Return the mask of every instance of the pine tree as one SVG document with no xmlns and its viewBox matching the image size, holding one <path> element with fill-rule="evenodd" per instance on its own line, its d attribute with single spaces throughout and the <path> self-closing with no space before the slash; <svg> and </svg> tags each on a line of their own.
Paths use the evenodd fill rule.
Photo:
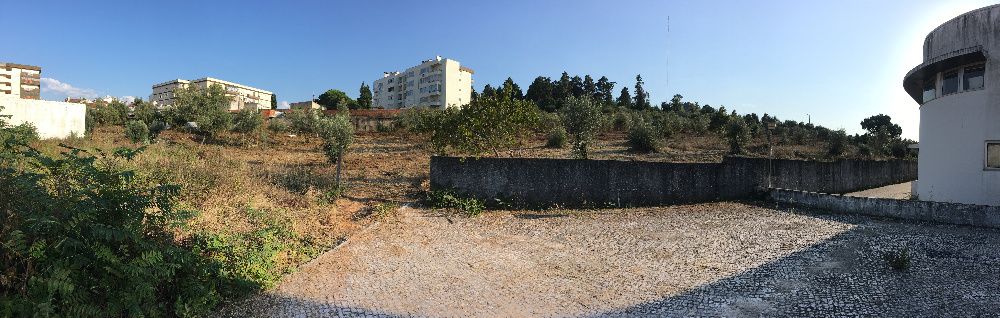
<svg viewBox="0 0 1000 318">
<path fill-rule="evenodd" d="M 373 97 L 372 92 L 367 84 L 363 82 L 359 90 L 359 97 L 357 101 L 359 109 L 372 109 L 372 103 Z"/>
<path fill-rule="evenodd" d="M 635 102 L 632 106 L 636 109 L 641 110 L 647 109 L 651 107 L 648 94 L 642 86 L 644 83 L 640 75 L 636 75 L 635 94 Z"/>
<path fill-rule="evenodd" d="M 572 95 L 572 85 L 570 77 L 567 72 L 564 71 L 561 76 L 559 80 L 556 84 L 556 89 L 554 93 L 555 100 L 561 101 Z"/>
<path fill-rule="evenodd" d="M 602 76 L 597 82 L 596 86 L 597 88 L 597 95 L 599 96 L 597 99 L 607 106 L 613 104 L 613 90 L 616 83 L 610 81 L 606 76 Z"/>
<path fill-rule="evenodd" d="M 277 104 L 278 106 L 276 94 L 272 94 L 271 101 L 271 109 L 277 109 Z M 137 99 L 138 104 L 141 104 L 141 99 Z"/>
<path fill-rule="evenodd" d="M 510 94 L 511 97 L 515 99 L 522 100 L 524 99 L 524 94 L 521 89 L 512 79 L 513 78 L 508 77 L 504 82 L 500 90 L 505 94 Z"/>
<path fill-rule="evenodd" d="M 570 81 L 571 87 L 572 96 L 580 98 L 583 97 L 590 97 L 584 95 L 585 91 L 584 82 L 582 78 L 578 76 L 573 76 Z"/>
<path fill-rule="evenodd" d="M 621 108 L 631 108 L 633 107 L 633 103 L 632 98 L 627 87 L 623 87 L 621 91 L 620 95 L 617 100 L 617 106 Z"/>
<path fill-rule="evenodd" d="M 490 98 L 495 96 L 496 95 L 496 91 L 491 85 L 487 84 L 486 84 L 481 95 L 479 96 L 482 98 Z"/>
<path fill-rule="evenodd" d="M 597 87 L 593 79 L 590 75 L 585 75 L 583 82 L 584 96 L 594 99 L 598 99 L 597 92 Z"/>
<path fill-rule="evenodd" d="M 529 87 L 525 96 L 526 99 L 534 102 L 543 110 L 551 112 L 557 109 L 558 105 L 554 96 L 555 85 L 550 78 L 546 77 L 538 76 Z"/>
</svg>

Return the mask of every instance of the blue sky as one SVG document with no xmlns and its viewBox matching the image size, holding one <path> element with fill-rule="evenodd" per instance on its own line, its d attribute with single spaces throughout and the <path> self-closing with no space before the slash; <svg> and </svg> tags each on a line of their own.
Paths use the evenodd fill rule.
<svg viewBox="0 0 1000 318">
<path fill-rule="evenodd" d="M 604 75 L 621 85 L 633 86 L 635 74 L 642 74 L 655 104 L 679 93 L 689 100 L 744 112 L 768 113 L 805 122 L 810 114 L 814 123 L 860 133 L 860 120 L 873 114 L 887 113 L 904 128 L 904 136 L 917 139 L 918 107 L 904 92 L 900 84 L 904 73 L 920 62 L 923 37 L 937 25 L 964 12 L 996 2 L 975 0 L 837 1 L 402 1 L 35 1 L 0 0 L 0 29 L 9 30 L 0 44 L 0 60 L 43 66 L 43 99 L 61 99 L 67 95 L 88 96 L 100 95 L 148 97 L 153 84 L 176 78 L 192 79 L 210 76 L 274 91 L 282 102 L 301 101 L 332 87 L 356 96 L 360 83 L 376 80 L 383 71 L 403 69 L 436 55 L 452 58 L 474 69 L 477 90 L 487 83 L 496 85 L 510 75 L 524 90 L 537 75 L 558 77 L 560 73 Z"/>
</svg>

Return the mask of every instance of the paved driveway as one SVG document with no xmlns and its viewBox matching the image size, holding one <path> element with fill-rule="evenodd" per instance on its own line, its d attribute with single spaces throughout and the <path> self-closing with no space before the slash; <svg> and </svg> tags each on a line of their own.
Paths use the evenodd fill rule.
<svg viewBox="0 0 1000 318">
<path fill-rule="evenodd" d="M 913 223 L 848 216 L 816 215 L 738 203 L 716 203 L 659 208 L 578 212 L 563 216 L 494 212 L 475 218 L 448 218 L 430 215 L 426 211 L 407 209 L 394 221 L 381 223 L 350 239 L 344 246 L 323 255 L 286 278 L 277 289 L 230 308 L 227 314 L 238 316 L 296 316 L 307 317 L 402 316 L 455 317 L 478 316 L 812 316 L 960 316 L 993 315 L 1000 306 L 1000 231 L 959 226 Z M 901 273 L 889 269 L 882 252 L 905 247 L 913 254 L 911 269 Z"/>
</svg>

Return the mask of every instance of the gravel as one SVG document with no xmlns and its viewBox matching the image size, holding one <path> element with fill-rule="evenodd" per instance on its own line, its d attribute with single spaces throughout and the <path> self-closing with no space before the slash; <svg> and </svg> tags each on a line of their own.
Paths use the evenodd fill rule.
<svg viewBox="0 0 1000 318">
<path fill-rule="evenodd" d="M 435 212 L 405 208 L 395 220 L 377 224 L 350 239 L 346 244 L 315 259 L 284 279 L 278 288 L 227 308 L 219 315 L 271 317 L 353 317 L 586 316 L 993 316 L 1000 305 L 1000 230 L 814 213 L 759 204 L 725 202 L 644 209 L 538 212 L 491 212 L 475 218 L 436 217 Z M 885 252 L 907 249 L 912 257 L 910 268 L 901 272 L 891 269 L 883 258 Z"/>
</svg>

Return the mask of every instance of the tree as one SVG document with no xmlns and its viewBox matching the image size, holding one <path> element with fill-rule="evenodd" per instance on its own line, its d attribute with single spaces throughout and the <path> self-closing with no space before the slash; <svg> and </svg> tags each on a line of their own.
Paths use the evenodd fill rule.
<svg viewBox="0 0 1000 318">
<path fill-rule="evenodd" d="M 570 80 L 570 84 L 571 92 L 572 96 L 577 97 L 585 97 L 589 98 L 589 94 L 585 96 L 585 92 L 584 82 L 582 78 L 578 76 L 573 76 Z"/>
<path fill-rule="evenodd" d="M 619 96 L 615 104 L 620 108 L 633 108 L 633 103 L 632 98 L 627 87 L 623 87 Z"/>
<path fill-rule="evenodd" d="M 603 119 L 600 105 L 590 98 L 585 98 L 569 97 L 564 102 L 563 109 L 560 110 L 564 127 L 573 139 L 573 153 L 576 158 L 585 159 L 588 157 L 588 150 L 589 144 L 598 131 L 603 125 Z"/>
<path fill-rule="evenodd" d="M 481 98 L 490 98 L 495 97 L 496 93 L 496 91 L 490 84 L 486 84 L 480 97 Z"/>
<path fill-rule="evenodd" d="M 550 112 L 555 111 L 558 107 L 554 94 L 555 86 L 550 78 L 546 77 L 538 76 L 529 87 L 525 96 L 527 100 L 533 101 L 540 109 Z"/>
<path fill-rule="evenodd" d="M 524 94 L 521 89 L 512 79 L 513 78 L 508 77 L 503 83 L 499 91 L 501 91 L 501 95 L 508 94 L 514 99 L 523 100 L 524 98 Z"/>
<path fill-rule="evenodd" d="M 880 114 L 864 119 L 861 123 L 862 128 L 867 131 L 866 136 L 868 136 L 871 144 L 870 147 L 874 150 L 883 155 L 889 154 L 891 145 L 893 141 L 899 140 L 902 133 L 901 127 L 896 124 L 892 123 L 890 115 Z"/>
<path fill-rule="evenodd" d="M 148 144 L 150 140 L 149 136 L 150 136 L 149 130 L 147 126 L 144 122 L 137 120 L 132 120 L 125 124 L 125 136 L 134 143 Z"/>
<path fill-rule="evenodd" d="M 330 89 L 323 93 L 316 99 L 314 101 L 322 106 L 327 110 L 346 109 L 351 105 L 355 103 L 355 101 L 349 97 L 342 91 L 334 89 Z"/>
<path fill-rule="evenodd" d="M 478 100 L 480 96 L 480 94 L 476 91 L 474 87 L 472 87 L 470 99 L 470 103 L 472 101 Z"/>
<path fill-rule="evenodd" d="M 276 94 L 272 94 L 271 99 L 271 109 L 277 109 L 278 104 Z"/>
<path fill-rule="evenodd" d="M 538 108 L 530 101 L 513 99 L 510 95 L 495 95 L 491 97 L 482 96 L 477 101 L 462 108 L 452 119 L 451 123 L 443 125 L 454 127 L 454 131 L 451 135 L 450 145 L 455 149 L 466 154 L 477 155 L 487 152 L 491 152 L 499 158 L 501 151 L 509 151 L 517 145 L 537 126 L 539 119 Z"/>
<path fill-rule="evenodd" d="M 231 99 L 221 85 L 211 85 L 208 89 L 203 89 L 196 87 L 182 88 L 175 90 L 175 101 L 170 107 L 166 108 L 164 116 L 168 122 L 180 127 L 188 126 L 188 123 L 194 123 L 191 129 L 202 136 L 202 142 L 225 130 L 230 128 L 232 117 L 229 113 Z"/>
<path fill-rule="evenodd" d="M 647 109 L 651 107 L 648 94 L 644 89 L 643 86 L 644 83 L 640 75 L 636 75 L 635 93 L 635 97 L 634 95 L 635 102 L 633 105 L 633 109 L 643 110 Z"/>
<path fill-rule="evenodd" d="M 616 83 L 610 81 L 606 76 L 602 76 L 597 82 L 596 86 L 596 90 L 597 100 L 605 105 L 609 105 L 613 104 L 613 90 Z"/>
<path fill-rule="evenodd" d="M 336 164 L 336 184 L 338 193 L 342 190 L 341 185 L 341 175 L 343 159 L 354 139 L 354 129 L 347 114 L 342 113 L 335 116 L 321 118 L 318 122 L 317 132 L 323 141 L 323 150 L 329 161 Z"/>
<path fill-rule="evenodd" d="M 749 144 L 751 138 L 749 129 L 742 117 L 737 116 L 729 119 L 728 123 L 725 130 L 726 135 L 725 135 L 730 147 L 730 154 L 743 154 L 747 145 Z"/>
<path fill-rule="evenodd" d="M 682 109 L 682 104 L 683 96 L 679 94 L 675 94 L 671 99 L 669 106 L 671 111 L 681 111 Z"/>
<path fill-rule="evenodd" d="M 360 109 L 372 109 L 373 96 L 372 92 L 370 88 L 367 84 L 363 82 L 359 90 L 359 97 L 357 101 L 358 107 Z"/>
<path fill-rule="evenodd" d="M 598 99 L 597 92 L 597 88 L 596 84 L 593 79 L 590 75 L 585 75 L 583 82 L 583 95 L 589 98 Z"/>
<path fill-rule="evenodd" d="M 564 71 L 556 84 L 556 87 L 554 93 L 554 97 L 557 101 L 561 101 L 565 100 L 568 96 L 573 96 L 573 85 L 570 77 L 567 72 Z"/>
</svg>

